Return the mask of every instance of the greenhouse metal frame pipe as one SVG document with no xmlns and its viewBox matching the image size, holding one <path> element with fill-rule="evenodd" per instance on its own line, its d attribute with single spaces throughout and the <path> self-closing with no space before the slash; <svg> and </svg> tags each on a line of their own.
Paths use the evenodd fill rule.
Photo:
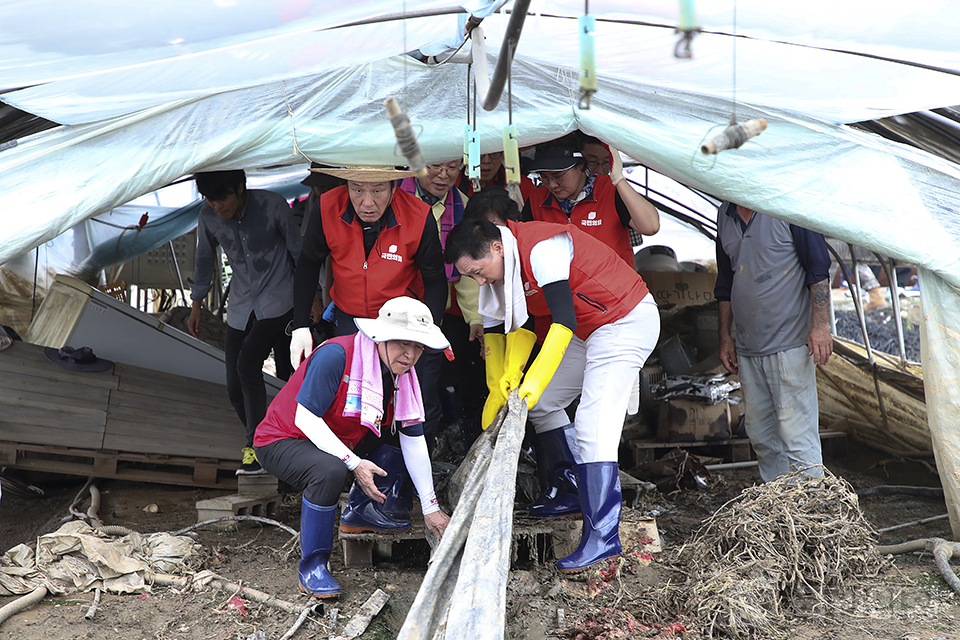
<svg viewBox="0 0 960 640">
<path fill-rule="evenodd" d="M 495 70 L 491 80 L 489 92 L 485 96 L 482 105 L 485 111 L 491 111 L 499 104 L 504 88 L 530 2 L 530 0 L 516 0 L 505 32 Z"/>
</svg>

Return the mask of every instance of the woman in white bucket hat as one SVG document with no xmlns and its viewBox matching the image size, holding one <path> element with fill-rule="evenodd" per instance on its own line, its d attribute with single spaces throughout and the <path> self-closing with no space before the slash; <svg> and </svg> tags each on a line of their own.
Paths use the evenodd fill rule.
<svg viewBox="0 0 960 640">
<path fill-rule="evenodd" d="M 450 519 L 440 508 L 434 492 L 431 465 L 423 435 L 424 411 L 414 365 L 425 350 L 440 351 L 450 346 L 425 304 L 409 297 L 395 297 L 382 304 L 377 318 L 356 318 L 357 334 L 329 339 L 314 350 L 275 397 L 257 430 L 254 444 L 263 468 L 289 484 L 302 489 L 300 589 L 319 598 L 339 596 L 341 588 L 329 571 L 337 504 L 348 471 L 353 471 L 355 480 L 339 524 L 345 532 L 392 532 L 410 529 L 409 512 L 412 505 L 411 479 L 418 494 L 427 528 L 440 537 Z"/>
</svg>

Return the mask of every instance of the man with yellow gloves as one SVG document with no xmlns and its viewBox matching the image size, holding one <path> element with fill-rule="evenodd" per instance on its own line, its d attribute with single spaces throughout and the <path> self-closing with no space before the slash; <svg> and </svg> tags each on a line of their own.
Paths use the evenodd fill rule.
<svg viewBox="0 0 960 640">
<path fill-rule="evenodd" d="M 579 392 L 581 398 L 574 425 L 582 463 L 567 463 L 576 485 L 583 525 L 580 544 L 572 554 L 556 562 L 560 572 L 577 572 L 621 553 L 618 529 L 622 500 L 617 462 L 620 437 L 631 383 L 655 346 L 659 335 L 659 312 L 641 277 L 605 244 L 572 226 L 541 222 L 507 222 L 498 227 L 483 216 L 465 218 L 448 234 L 444 260 L 455 265 L 463 276 L 472 276 L 480 285 L 480 312 L 485 316 L 488 382 L 492 395 L 485 412 L 485 426 L 513 388 L 527 401 L 541 437 L 557 430 L 560 439 L 568 422 L 563 410 Z M 522 371 L 536 339 L 524 326 L 531 316 L 552 316 L 552 324 L 536 359 L 523 376 Z M 504 336 L 495 336 L 487 321 L 502 323 Z M 540 402 L 550 407 L 549 415 L 533 416 Z"/>
</svg>

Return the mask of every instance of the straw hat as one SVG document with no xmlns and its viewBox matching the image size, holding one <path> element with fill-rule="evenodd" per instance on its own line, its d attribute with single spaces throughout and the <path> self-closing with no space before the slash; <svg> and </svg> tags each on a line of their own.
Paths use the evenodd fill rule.
<svg viewBox="0 0 960 640">
<path fill-rule="evenodd" d="M 361 166 L 332 168 L 328 167 L 311 167 L 309 171 L 324 174 L 347 180 L 361 182 L 386 182 L 414 176 L 413 172 L 400 168 L 388 166 Z"/>
<path fill-rule="evenodd" d="M 417 342 L 432 350 L 443 350 L 449 347 L 449 343 L 438 326 L 434 324 L 430 310 L 424 303 L 409 297 L 396 297 L 385 302 L 379 311 L 378 318 L 355 318 L 355 322 L 360 331 L 374 342 L 378 343 L 394 340 Z"/>
</svg>

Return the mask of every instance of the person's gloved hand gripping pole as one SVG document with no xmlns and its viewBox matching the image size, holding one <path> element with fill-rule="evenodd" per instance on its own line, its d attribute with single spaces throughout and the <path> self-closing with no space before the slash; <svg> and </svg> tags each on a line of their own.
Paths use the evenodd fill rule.
<svg viewBox="0 0 960 640">
<path fill-rule="evenodd" d="M 527 401 L 528 408 L 535 406 L 558 368 L 576 327 L 576 316 L 571 288 L 568 280 L 560 280 L 543 286 L 543 293 L 551 312 L 553 320 L 539 354 L 525 375 L 519 389 L 519 395 Z"/>
</svg>

